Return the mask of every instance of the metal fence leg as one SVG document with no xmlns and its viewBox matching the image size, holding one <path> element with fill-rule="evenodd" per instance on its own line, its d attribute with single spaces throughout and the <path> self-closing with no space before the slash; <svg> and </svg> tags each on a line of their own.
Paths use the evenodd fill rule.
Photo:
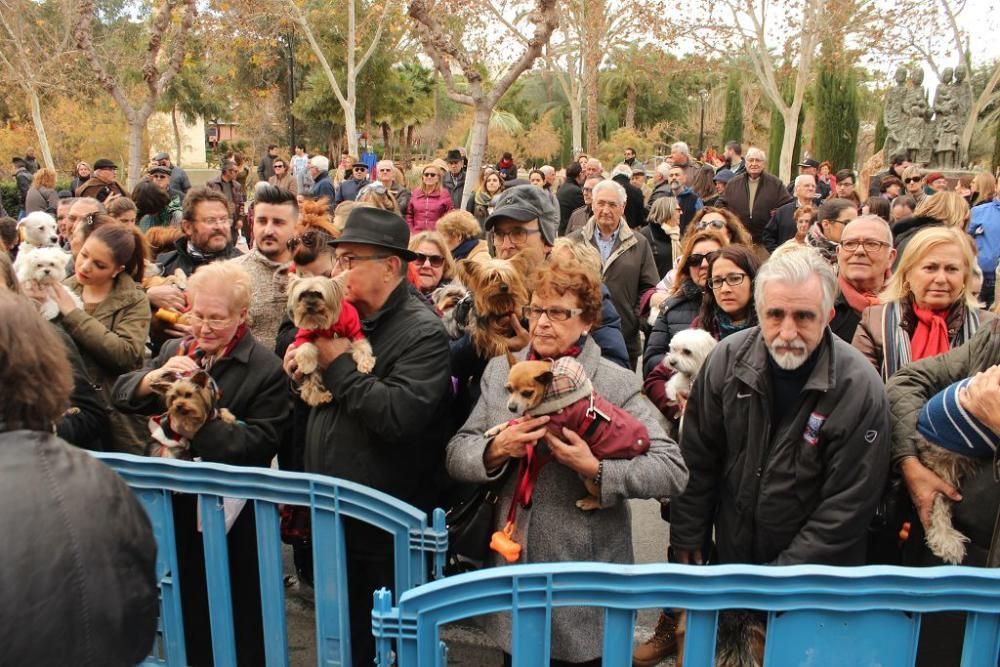
<svg viewBox="0 0 1000 667">
<path fill-rule="evenodd" d="M 223 498 L 218 496 L 200 495 L 198 505 L 202 526 L 208 599 L 211 623 L 213 656 L 216 667 L 236 667 L 237 663 L 229 570 L 227 536 L 225 529 Z"/>
<path fill-rule="evenodd" d="M 320 510 L 313 503 L 312 512 L 312 539 L 313 543 L 317 655 L 319 667 L 351 666 L 350 627 L 346 564 L 346 550 L 342 517 L 338 511 Z"/>
<path fill-rule="evenodd" d="M 997 665 L 1000 654 L 1000 614 L 980 613 L 969 613 L 967 618 L 963 648 L 961 667 L 975 667 L 989 665 Z"/>
<path fill-rule="evenodd" d="M 135 490 L 150 519 L 157 547 L 156 575 L 160 590 L 160 616 L 161 644 L 166 664 L 170 667 L 183 667 L 187 664 L 180 591 L 180 584 L 177 560 L 172 501 L 172 493 L 164 490 L 139 489 Z"/>
<path fill-rule="evenodd" d="M 261 600 L 262 606 L 266 663 L 268 667 L 288 667 L 287 629 L 283 577 L 283 567 L 278 512 L 275 503 L 255 501 L 256 527 Z"/>
</svg>

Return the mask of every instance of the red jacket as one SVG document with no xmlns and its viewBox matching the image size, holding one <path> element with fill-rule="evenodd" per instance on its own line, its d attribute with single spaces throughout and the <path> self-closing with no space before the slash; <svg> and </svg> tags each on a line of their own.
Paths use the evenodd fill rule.
<svg viewBox="0 0 1000 667">
<path fill-rule="evenodd" d="M 555 435 L 562 437 L 561 427 L 566 427 L 580 435 L 589 445 L 595 457 L 599 459 L 630 459 L 645 453 L 650 448 L 650 439 L 647 429 L 636 417 L 594 392 L 589 399 L 581 399 L 554 413 L 550 413 L 548 427 Z M 595 410 L 595 418 L 589 417 L 592 399 Z"/>
<path fill-rule="evenodd" d="M 443 215 L 454 208 L 451 196 L 445 188 L 438 188 L 435 192 L 427 193 L 419 188 L 413 191 L 405 212 L 405 219 L 413 234 L 423 231 L 434 231 L 437 220 Z"/>
<path fill-rule="evenodd" d="M 325 330 L 313 329 L 299 329 L 295 337 L 292 347 L 297 347 L 303 343 L 313 341 L 319 338 L 329 338 L 338 337 L 347 338 L 354 341 L 364 338 L 361 330 L 359 314 L 353 304 L 343 300 L 339 317 L 332 326 Z"/>
</svg>

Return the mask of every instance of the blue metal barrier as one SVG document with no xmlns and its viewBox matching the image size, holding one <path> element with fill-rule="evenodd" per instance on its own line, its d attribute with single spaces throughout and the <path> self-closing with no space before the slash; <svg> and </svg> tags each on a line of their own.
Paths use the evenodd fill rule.
<svg viewBox="0 0 1000 667">
<path fill-rule="evenodd" d="M 437 634 L 442 624 L 487 613 L 512 612 L 512 661 L 516 667 L 546 665 L 550 657 L 551 616 L 553 607 L 604 607 L 603 665 L 631 666 L 635 610 L 644 608 L 683 608 L 688 610 L 684 667 L 714 667 L 718 610 L 753 609 L 768 611 L 764 665 L 913 667 L 922 612 L 949 610 L 968 611 L 961 667 L 996 666 L 1000 650 L 1000 571 L 958 567 L 916 569 L 880 566 L 849 568 L 817 566 L 769 567 L 736 565 L 705 567 L 663 564 L 628 566 L 586 563 L 502 566 L 426 584 L 400 595 L 397 608 L 385 589 L 374 593 L 373 625 L 380 667 L 390 666 L 394 641 L 397 667 L 444 667 L 446 654 Z"/>
<path fill-rule="evenodd" d="M 252 501 L 256 514 L 256 531 L 267 665 L 288 666 L 288 654 L 278 504 L 285 504 L 311 507 L 317 653 L 319 666 L 351 665 L 347 583 L 343 520 L 349 517 L 379 527 L 393 536 L 396 591 L 406 591 L 426 581 L 433 568 L 434 576 L 442 576 L 447 544 L 444 511 L 436 510 L 430 527 L 425 513 L 386 494 L 355 483 L 319 475 L 283 472 L 269 469 L 170 460 L 121 454 L 93 453 L 129 483 L 150 516 L 158 548 L 156 574 L 160 590 L 160 619 L 158 641 L 145 665 L 187 666 L 175 544 L 172 493 L 197 494 L 202 526 L 214 662 L 217 667 L 237 666 L 223 506 L 223 498 L 240 498 Z"/>
</svg>

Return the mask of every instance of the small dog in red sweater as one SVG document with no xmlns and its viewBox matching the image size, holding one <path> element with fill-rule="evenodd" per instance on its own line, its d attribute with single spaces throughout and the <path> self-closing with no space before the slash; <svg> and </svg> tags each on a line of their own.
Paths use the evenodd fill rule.
<svg viewBox="0 0 1000 667">
<path fill-rule="evenodd" d="M 300 392 L 301 397 L 310 407 L 332 401 L 332 395 L 324 385 L 318 367 L 318 350 L 312 342 L 318 338 L 344 337 L 351 340 L 352 357 L 361 373 L 370 373 L 376 363 L 370 343 L 361 332 L 360 319 L 356 308 L 344 299 L 345 289 L 341 281 L 320 276 L 310 277 L 292 276 L 289 281 L 288 292 L 288 309 L 294 324 L 300 329 L 292 345 L 295 350 L 295 357 L 299 370 L 305 375 Z"/>
<path fill-rule="evenodd" d="M 551 416 L 547 428 L 561 437 L 561 428 L 566 427 L 580 435 L 588 444 L 597 459 L 631 459 L 646 452 L 651 444 L 648 430 L 640 421 L 625 410 L 613 404 L 595 391 L 583 367 L 575 358 L 567 356 L 554 360 L 532 360 L 519 362 L 508 352 L 508 361 L 511 365 L 506 390 L 509 396 L 508 409 L 516 415 Z M 582 479 L 589 495 L 577 501 L 575 505 L 583 511 L 601 509 L 600 490 L 593 480 Z M 488 439 L 494 437 L 509 426 L 509 421 L 491 428 L 485 435 Z"/>
</svg>

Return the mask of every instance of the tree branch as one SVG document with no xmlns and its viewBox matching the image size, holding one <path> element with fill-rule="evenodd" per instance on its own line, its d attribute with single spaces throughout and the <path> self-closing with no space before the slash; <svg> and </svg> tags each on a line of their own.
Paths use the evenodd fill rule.
<svg viewBox="0 0 1000 667">
<path fill-rule="evenodd" d="M 516 79 L 526 70 L 531 67 L 549 40 L 552 33 L 558 25 L 558 19 L 556 11 L 556 0 L 537 0 L 536 8 L 532 13 L 530 19 L 535 25 L 535 30 L 524 53 L 520 58 L 511 65 L 503 76 L 499 79 L 486 97 L 487 107 L 492 108 L 506 92 Z"/>
<path fill-rule="evenodd" d="M 305 35 L 311 49 L 318 60 L 338 101 L 342 106 L 346 106 L 347 101 L 341 90 L 334 73 L 308 22 L 297 5 L 294 0 L 287 0 L 286 4 L 289 8 L 292 20 L 298 25 Z"/>
<path fill-rule="evenodd" d="M 369 47 L 355 67 L 355 72 L 360 71 L 368 61 L 374 52 L 381 38 L 388 14 L 388 12 L 392 4 L 392 0 L 385 0 L 382 13 L 379 19 L 375 34 Z"/>
</svg>

